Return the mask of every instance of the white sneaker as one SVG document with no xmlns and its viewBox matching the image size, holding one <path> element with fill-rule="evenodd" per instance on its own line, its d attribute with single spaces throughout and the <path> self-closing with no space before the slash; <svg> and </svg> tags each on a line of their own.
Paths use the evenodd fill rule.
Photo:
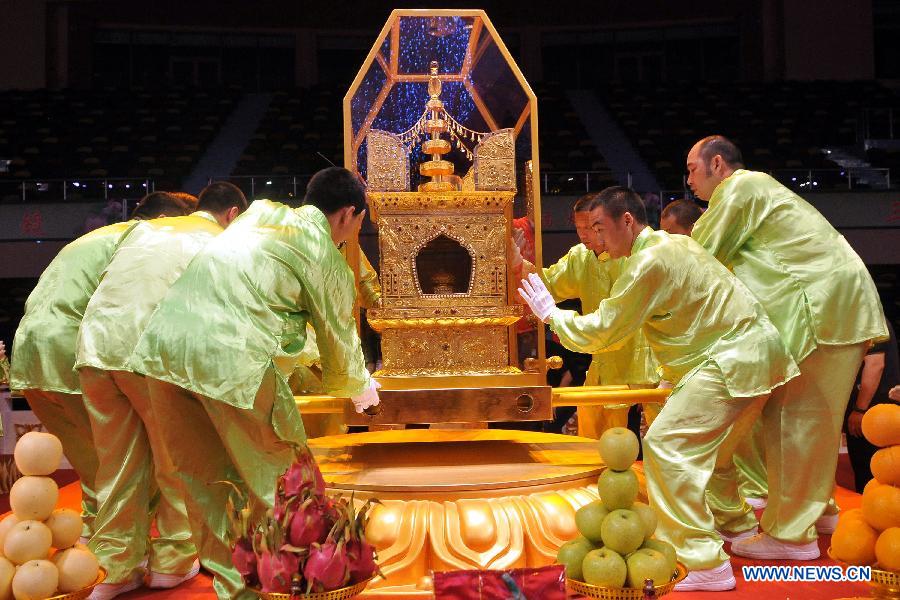
<svg viewBox="0 0 900 600">
<path fill-rule="evenodd" d="M 135 571 L 129 580 L 125 582 L 116 584 L 110 583 L 101 583 L 94 588 L 88 600 L 110 600 L 120 595 L 142 587 L 143 583 L 143 573 L 140 571 Z"/>
<path fill-rule="evenodd" d="M 797 544 L 779 541 L 765 533 L 760 533 L 754 536 L 733 543 L 731 547 L 731 553 L 743 557 L 758 559 L 810 560 L 819 558 L 820 552 L 817 540 L 804 544 Z"/>
<path fill-rule="evenodd" d="M 747 530 L 739 532 L 730 532 L 718 530 L 716 531 L 723 540 L 723 541 L 733 543 L 739 540 L 751 537 L 758 533 L 758 527 L 755 526 Z"/>
<path fill-rule="evenodd" d="M 815 523 L 816 530 L 820 534 L 824 534 L 829 535 L 833 534 L 837 526 L 839 518 L 839 514 L 829 515 L 824 515 L 820 516 Z"/>
<path fill-rule="evenodd" d="M 166 574 L 150 571 L 147 581 L 147 587 L 154 589 L 168 589 L 176 587 L 182 583 L 191 579 L 198 575 L 200 568 L 200 562 L 196 558 L 187 574 L 182 575 Z"/>
<path fill-rule="evenodd" d="M 730 561 L 726 560 L 725 562 L 715 568 L 700 570 L 690 571 L 684 579 L 673 587 L 675 591 L 727 591 L 736 588 L 736 582 Z"/>
<path fill-rule="evenodd" d="M 747 497 L 743 499 L 755 510 L 761 510 L 767 507 L 767 498 L 763 497 Z"/>
</svg>

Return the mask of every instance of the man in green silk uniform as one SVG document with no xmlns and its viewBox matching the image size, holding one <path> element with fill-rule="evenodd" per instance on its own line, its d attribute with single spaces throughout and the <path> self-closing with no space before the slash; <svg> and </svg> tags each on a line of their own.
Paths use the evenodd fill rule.
<svg viewBox="0 0 900 600">
<path fill-rule="evenodd" d="M 712 478 L 708 500 L 717 518 L 717 526 L 726 541 L 732 541 L 756 533 L 756 524 L 744 532 L 728 531 L 734 523 L 728 516 L 743 511 L 741 497 L 755 509 L 764 508 L 767 494 L 765 459 L 762 444 L 762 430 L 761 421 L 757 420 L 750 435 L 743 439 L 736 450 L 733 458 L 734 468 L 727 464 L 725 469 L 717 469 Z M 679 199 L 666 205 L 660 216 L 660 228 L 671 234 L 690 235 L 695 223 L 702 214 L 701 208 L 691 200 Z M 735 476 L 737 480 L 739 497 L 729 498 Z M 736 523 L 743 523 L 740 518 Z"/>
<path fill-rule="evenodd" d="M 600 193 L 596 202 L 602 208 L 596 227 L 612 258 L 627 256 L 609 298 L 602 301 L 596 311 L 586 316 L 558 309 L 540 279 L 531 274 L 520 291 L 539 318 L 548 323 L 566 348 L 593 353 L 615 347 L 641 328 L 661 366 L 663 377 L 675 387 L 644 439 L 644 465 L 650 502 L 660 518 L 656 536 L 673 544 L 681 561 L 692 571 L 677 589 L 718 591 L 734 588 L 735 581 L 722 540 L 714 529 L 714 519 L 704 495 L 717 462 L 729 462 L 738 437 L 744 435 L 770 392 L 798 374 L 797 366 L 785 350 L 777 332 L 747 288 L 689 237 L 650 230 L 640 198 L 628 188 L 612 187 Z"/>
<path fill-rule="evenodd" d="M 773 425 L 764 427 L 769 499 L 760 524 L 764 532 L 733 544 L 734 554 L 761 559 L 813 559 L 819 556 L 815 523 L 827 508 L 832 497 L 841 428 L 846 402 L 869 343 L 887 336 L 884 316 L 876 288 L 863 263 L 846 241 L 815 208 L 765 173 L 744 170 L 738 147 L 719 135 L 698 141 L 687 156 L 689 183 L 697 196 L 709 201 L 709 208 L 695 225 L 692 236 L 741 280 L 756 295 L 800 369 L 802 375 L 776 392 L 764 410 L 764 421 Z M 766 419 L 766 413 L 779 414 L 779 419 Z"/>
<path fill-rule="evenodd" d="M 162 425 L 153 417 L 145 378 L 129 371 L 126 364 L 153 311 L 196 254 L 248 206 L 242 191 L 228 182 L 210 184 L 199 196 L 197 212 L 181 217 L 158 219 L 139 223 L 120 243 L 85 311 L 79 333 L 76 363 L 90 420 L 99 462 L 95 483 L 98 495 L 98 510 L 90 546 L 107 572 L 107 580 L 93 591 L 93 600 L 104 600 L 134 589 L 142 583 L 145 559 L 149 572 L 148 586 L 152 588 L 171 588 L 196 575 L 199 569 L 180 485 L 160 436 Z M 154 517 L 159 536 L 150 540 L 150 530 Z M 153 499 L 159 492 L 159 501 L 153 511 Z"/>
<path fill-rule="evenodd" d="M 189 521 L 202 565 L 215 574 L 214 587 L 220 599 L 253 598 L 231 561 L 231 534 L 226 506 L 229 498 L 241 506 L 229 481 L 248 499 L 256 517 L 274 504 L 276 480 L 294 460 L 293 445 L 305 444 L 303 425 L 287 381 L 305 344 L 307 322 L 315 329 L 322 367 L 322 384 L 326 394 L 353 399 L 357 412 L 378 403 L 377 385 L 366 370 L 353 312 L 356 291 L 351 270 L 337 245 L 356 234 L 365 212 L 365 189 L 347 169 L 331 168 L 318 172 L 309 183 L 304 206 L 296 210 L 268 200 L 254 201 L 246 212 L 200 251 L 154 312 L 129 362 L 132 370 L 147 375 L 153 413 L 166 424 L 161 435 L 184 487 Z"/>
<path fill-rule="evenodd" d="M 623 259 L 611 259 L 591 226 L 594 220 L 590 205 L 596 193 L 580 197 L 573 207 L 576 232 L 581 243 L 573 247 L 554 265 L 538 270 L 529 262 L 522 259 L 522 272 L 527 273 L 535 272 L 539 275 L 557 302 L 569 299 L 580 299 L 584 314 L 594 312 L 602 300 L 609 297 L 610 290 L 620 272 Z M 614 351 L 593 354 L 584 385 L 629 385 L 637 387 L 655 387 L 659 382 L 658 365 L 642 333 L 638 331 Z M 606 429 L 614 427 L 627 427 L 629 405 L 613 405 L 604 407 L 578 407 L 578 435 L 598 439 Z M 660 405 L 647 403 L 648 425 L 658 413 Z"/>
<path fill-rule="evenodd" d="M 290 380 L 291 389 L 297 394 L 324 394 L 321 381 L 321 364 L 319 351 L 316 343 L 315 330 L 308 324 L 306 342 Z M 359 252 L 359 281 L 357 291 L 359 305 L 364 309 L 377 308 L 381 300 L 381 289 L 377 273 L 360 247 Z M 347 428 L 342 414 L 327 413 L 323 414 L 303 414 L 302 418 L 307 437 L 310 438 L 347 433 Z"/>
<path fill-rule="evenodd" d="M 95 480 L 97 458 L 88 417 L 82 398 L 82 391 L 77 372 L 73 369 L 76 358 L 76 338 L 86 306 L 99 283 L 101 275 L 122 238 L 142 219 L 189 214 L 194 208 L 185 198 L 165 192 L 155 192 L 142 199 L 130 221 L 112 224 L 89 232 L 65 246 L 45 270 L 25 303 L 25 312 L 14 338 L 9 388 L 22 391 L 31 408 L 46 430 L 60 439 L 66 456 L 79 476 L 82 490 L 82 513 L 85 523 L 83 535 L 88 538 L 93 534 L 93 523 L 97 508 Z"/>
</svg>

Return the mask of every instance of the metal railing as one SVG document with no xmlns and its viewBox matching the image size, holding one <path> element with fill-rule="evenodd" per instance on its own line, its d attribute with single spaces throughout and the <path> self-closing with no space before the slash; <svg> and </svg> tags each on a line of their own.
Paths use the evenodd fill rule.
<svg viewBox="0 0 900 600">
<path fill-rule="evenodd" d="M 776 179 L 787 187 L 798 192 L 821 191 L 891 189 L 891 174 L 889 168 L 859 167 L 848 167 L 846 168 L 820 169 L 777 169 L 769 173 Z"/>
<path fill-rule="evenodd" d="M 155 180 L 148 178 L 70 178 L 66 179 L 39 179 L 0 181 L 0 202 L 34 202 L 135 200 L 155 190 Z M 850 167 L 829 169 L 779 169 L 769 172 L 784 185 L 798 192 L 849 190 L 878 190 L 891 188 L 893 182 L 889 168 Z M 241 188 L 249 199 L 265 197 L 297 205 L 303 197 L 312 174 L 279 175 L 249 175 L 209 177 L 208 181 L 227 180 Z M 547 171 L 540 174 L 542 196 L 570 196 L 599 191 L 606 187 L 619 183 L 613 171 Z M 657 195 L 662 204 L 683 197 L 692 197 L 685 184 L 682 189 L 637 190 L 643 194 Z M 633 181 L 629 172 L 627 184 Z"/>
<path fill-rule="evenodd" d="M 150 192 L 155 191 L 155 180 L 147 178 L 72 178 L 68 179 L 37 179 L 6 181 L 0 180 L 0 202 L 42 202 L 73 201 L 101 201 L 139 199 Z"/>
<path fill-rule="evenodd" d="M 220 176 L 208 177 L 208 182 L 227 180 L 240 188 L 249 199 L 264 198 L 282 201 L 288 203 L 299 203 L 305 194 L 306 187 L 313 174 L 299 174 L 297 175 L 254 175 Z"/>
<path fill-rule="evenodd" d="M 600 190 L 611 185 L 615 185 L 619 183 L 615 174 L 609 170 L 602 171 L 596 170 L 589 171 L 550 171 L 540 172 L 542 194 L 553 195 L 566 195 L 576 193 L 587 193 Z M 631 186 L 631 176 L 629 172 L 627 184 Z"/>
</svg>

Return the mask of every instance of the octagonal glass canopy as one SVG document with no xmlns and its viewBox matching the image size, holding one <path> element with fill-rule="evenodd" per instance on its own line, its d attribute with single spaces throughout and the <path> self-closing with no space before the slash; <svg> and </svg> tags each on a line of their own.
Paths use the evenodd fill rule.
<svg viewBox="0 0 900 600">
<path fill-rule="evenodd" d="M 483 135 L 507 128 L 512 130 L 515 138 L 517 194 L 516 217 L 530 217 L 533 223 L 539 209 L 538 189 L 525 180 L 539 181 L 536 97 L 485 13 L 479 10 L 394 10 L 380 33 L 344 99 L 344 131 L 345 165 L 366 180 L 366 137 L 373 130 L 385 131 L 402 137 L 407 144 L 411 163 L 410 189 L 416 189 L 420 179 L 416 165 L 428 159 L 416 137 L 416 127 L 423 118 L 429 97 L 428 84 L 430 63 L 436 61 L 442 88 L 440 96 L 447 114 L 456 122 L 448 136 L 453 148 L 443 159 L 453 162 L 457 174 L 464 175 L 472 166 L 472 151 Z"/>
</svg>

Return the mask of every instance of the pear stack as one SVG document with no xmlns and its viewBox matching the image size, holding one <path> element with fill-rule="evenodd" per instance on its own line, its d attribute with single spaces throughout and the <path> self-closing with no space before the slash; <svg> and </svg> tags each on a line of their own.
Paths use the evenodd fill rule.
<svg viewBox="0 0 900 600">
<path fill-rule="evenodd" d="M 13 512 L 0 522 L 0 599 L 43 600 L 52 596 L 77 591 L 94 583 L 99 573 L 99 562 L 86 546 L 78 543 L 83 525 L 80 514 L 68 508 L 56 508 L 59 491 L 57 485 L 50 475 L 58 469 L 63 452 L 60 440 L 51 434 L 32 431 L 21 437 L 13 452 L 16 465 L 23 476 L 15 482 L 10 491 L 10 504 Z"/>
<path fill-rule="evenodd" d="M 580 508 L 576 513 L 575 520 L 580 536 L 566 543 L 558 551 L 557 562 L 565 566 L 567 577 L 596 586 L 643 588 L 645 579 L 652 579 L 655 585 L 661 585 L 670 581 L 677 568 L 675 549 L 670 544 L 653 538 L 657 524 L 656 514 L 650 506 L 637 500 L 639 488 L 637 476 L 631 467 L 639 454 L 639 442 L 634 433 L 623 427 L 608 429 L 599 439 L 599 453 L 607 466 L 598 479 L 599 499 Z"/>
</svg>

